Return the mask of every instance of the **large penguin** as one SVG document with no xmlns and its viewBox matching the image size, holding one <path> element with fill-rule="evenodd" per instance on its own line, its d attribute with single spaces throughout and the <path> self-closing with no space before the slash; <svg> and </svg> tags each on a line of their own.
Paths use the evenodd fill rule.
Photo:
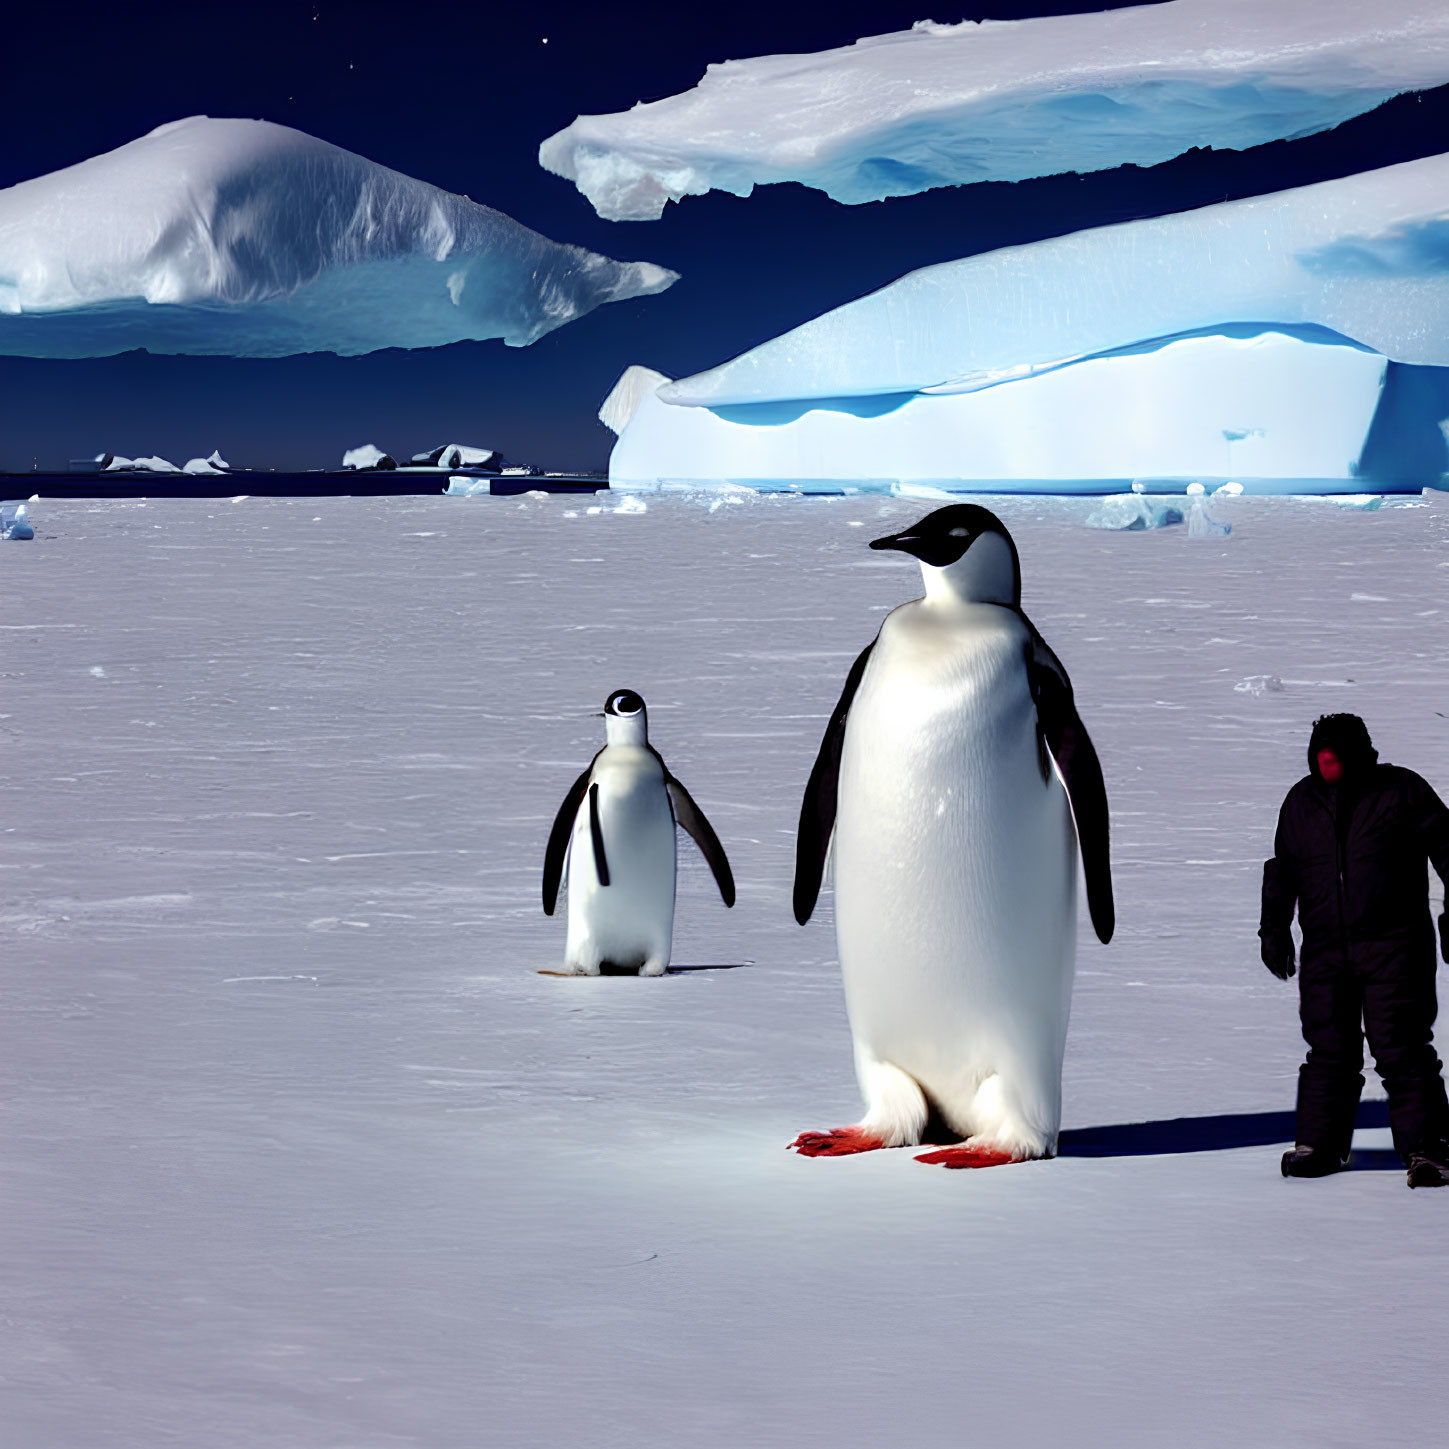
<svg viewBox="0 0 1449 1449">
<path fill-rule="evenodd" d="M 1060 1122 L 1061 1073 L 1074 971 L 1078 841 L 1093 926 L 1104 944 L 1114 932 L 1106 796 L 1099 760 L 1079 716 L 1067 672 L 1021 609 L 1018 550 L 1003 523 L 986 508 L 962 503 L 937 510 L 913 527 L 872 542 L 872 549 L 905 551 L 920 560 L 926 595 L 894 610 L 850 670 L 807 785 L 799 822 L 793 908 L 802 925 L 814 910 L 833 833 L 836 929 L 858 1077 L 868 1110 L 858 1126 L 803 1134 L 791 1145 L 804 1155 L 828 1156 L 921 1143 L 929 1122 L 964 1141 L 917 1160 L 972 1167 L 1054 1155 Z"/>
<path fill-rule="evenodd" d="M 605 705 L 606 743 L 569 790 L 557 814 L 546 849 L 543 880 L 543 908 L 552 916 L 567 856 L 569 901 L 565 962 L 570 973 L 597 975 L 606 967 L 652 976 L 664 973 L 671 955 L 676 869 L 676 822 L 694 838 L 709 863 L 726 907 L 734 904 L 735 890 L 730 866 L 715 831 L 682 784 L 670 774 L 661 756 L 648 743 L 646 702 L 632 690 L 613 692 Z"/>
</svg>

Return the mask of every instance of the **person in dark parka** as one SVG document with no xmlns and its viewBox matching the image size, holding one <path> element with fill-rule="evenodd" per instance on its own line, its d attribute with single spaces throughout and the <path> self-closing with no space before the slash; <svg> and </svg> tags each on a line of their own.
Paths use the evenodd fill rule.
<svg viewBox="0 0 1449 1449">
<path fill-rule="evenodd" d="M 1353 714 L 1335 714 L 1316 720 L 1308 748 L 1309 774 L 1290 789 L 1280 812 L 1273 857 L 1264 864 L 1260 934 L 1263 963 L 1284 981 L 1296 970 L 1291 923 L 1296 905 L 1302 938 L 1299 1014 L 1309 1051 L 1298 1078 L 1296 1147 L 1282 1158 L 1284 1176 L 1320 1177 L 1346 1166 L 1361 1087 L 1364 1031 L 1388 1096 L 1394 1144 L 1408 1167 L 1409 1186 L 1449 1185 L 1449 1105 L 1431 1034 L 1437 1010 L 1435 932 L 1429 904 L 1426 858 L 1449 884 L 1449 810 L 1419 774 L 1380 762 L 1363 721 Z M 1438 921 L 1439 949 L 1449 962 L 1448 910 Z"/>
</svg>

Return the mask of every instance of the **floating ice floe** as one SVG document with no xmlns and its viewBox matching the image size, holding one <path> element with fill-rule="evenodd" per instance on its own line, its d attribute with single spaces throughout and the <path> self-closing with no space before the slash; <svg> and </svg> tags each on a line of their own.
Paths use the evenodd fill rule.
<svg viewBox="0 0 1449 1449">
<path fill-rule="evenodd" d="M 448 496 L 463 497 L 486 495 L 491 493 L 492 483 L 490 479 L 465 476 L 450 476 L 444 491 Z"/>
<path fill-rule="evenodd" d="M 582 248 L 554 243 L 503 214 L 287 127 L 256 120 L 191 117 L 69 168 L 0 191 L 0 353 L 37 357 L 105 356 L 144 346 L 152 352 L 273 356 L 322 351 L 353 355 L 388 347 L 414 348 L 491 338 L 522 346 L 606 302 L 661 292 L 677 274 L 648 262 L 617 262 Z"/>
<path fill-rule="evenodd" d="M 34 530 L 28 516 L 28 508 L 25 502 L 0 505 L 0 539 L 20 541 L 34 539 Z"/>
<path fill-rule="evenodd" d="M 342 468 L 361 471 L 368 470 L 385 471 L 395 469 L 397 465 L 395 459 L 370 443 L 344 451 Z"/>
<path fill-rule="evenodd" d="M 920 21 L 911 31 L 870 37 L 846 47 L 809 55 L 775 55 L 710 65 L 696 89 L 612 115 L 582 116 L 540 145 L 540 164 L 574 182 L 602 216 L 617 220 L 657 219 L 668 202 L 714 190 L 747 196 L 756 184 L 796 181 L 851 204 L 940 187 L 1162 162 L 1195 146 L 1237 149 L 1328 129 L 1399 93 L 1449 83 L 1449 7 L 1416 0 L 1175 0 L 1100 13 L 954 24 Z"/>
</svg>

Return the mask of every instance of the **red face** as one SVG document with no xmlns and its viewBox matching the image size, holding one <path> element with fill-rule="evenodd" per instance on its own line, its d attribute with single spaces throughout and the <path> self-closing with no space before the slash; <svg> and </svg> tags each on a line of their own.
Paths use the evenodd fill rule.
<svg viewBox="0 0 1449 1449">
<path fill-rule="evenodd" d="M 1317 752 L 1316 759 L 1317 767 L 1320 775 L 1327 784 L 1337 784 L 1342 778 L 1344 772 L 1342 763 L 1336 753 L 1330 749 L 1324 749 Z"/>
</svg>

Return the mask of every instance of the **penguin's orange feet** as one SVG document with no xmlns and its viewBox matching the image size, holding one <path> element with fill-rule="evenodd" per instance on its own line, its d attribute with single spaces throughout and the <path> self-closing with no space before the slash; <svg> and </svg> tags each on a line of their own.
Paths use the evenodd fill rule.
<svg viewBox="0 0 1449 1449">
<path fill-rule="evenodd" d="M 954 1169 L 981 1168 L 1006 1164 L 1016 1160 L 1010 1154 L 986 1148 L 970 1147 L 963 1144 L 917 1155 L 916 1161 L 932 1165 L 939 1165 Z"/>
<path fill-rule="evenodd" d="M 856 1154 L 883 1148 L 885 1144 L 881 1139 L 857 1126 L 853 1126 L 821 1132 L 802 1132 L 789 1146 L 801 1155 L 809 1157 L 836 1157 Z"/>
</svg>

